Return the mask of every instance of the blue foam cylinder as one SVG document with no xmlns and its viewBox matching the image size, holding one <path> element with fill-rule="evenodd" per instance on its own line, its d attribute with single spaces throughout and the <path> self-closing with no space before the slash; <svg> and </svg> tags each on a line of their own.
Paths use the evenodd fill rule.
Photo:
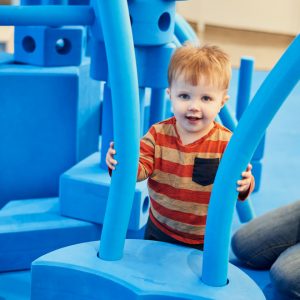
<svg viewBox="0 0 300 300">
<path fill-rule="evenodd" d="M 219 167 L 211 197 L 208 214 L 205 238 L 204 254 L 202 278 L 203 282 L 212 286 L 226 286 L 227 278 L 230 239 L 230 234 L 234 208 L 237 196 L 236 183 L 240 176 L 241 172 L 245 169 L 266 129 L 286 98 L 299 80 L 300 76 L 300 35 L 298 35 L 269 74 L 257 92 L 254 98 L 246 111 L 240 121 L 231 140 L 228 145 Z"/>
<path fill-rule="evenodd" d="M 141 0 L 136 0 L 134 1 L 128 1 L 129 10 L 132 29 L 134 40 L 135 45 L 143 46 L 148 45 L 152 46 L 157 45 L 162 45 L 171 42 L 174 31 L 175 17 L 175 1 L 169 1 L 153 0 L 149 1 Z"/>
<path fill-rule="evenodd" d="M 150 113 L 149 127 L 154 124 L 161 121 L 165 118 L 166 94 L 166 90 L 164 89 L 152 89 L 151 94 Z"/>
<path fill-rule="evenodd" d="M 101 156 L 100 161 L 100 165 L 103 169 L 107 170 L 106 159 L 106 154 L 109 147 L 111 141 L 113 141 L 113 120 L 112 103 L 111 90 L 107 83 L 105 83 L 104 87 L 102 111 L 102 116 L 101 120 L 102 126 L 102 131 L 101 150 L 100 152 Z"/>
<path fill-rule="evenodd" d="M 128 8 L 126 0 L 120 0 L 116 1 L 102 1 L 98 3 L 99 11 L 97 11 L 101 19 L 108 63 L 109 80 L 112 92 L 114 138 L 117 151 L 116 159 L 119 161 L 116 170 L 113 172 L 107 207 L 104 219 L 100 250 L 99 254 L 102 259 L 109 260 L 119 260 L 123 255 L 123 251 L 126 233 L 129 221 L 136 181 L 138 163 L 139 145 L 139 137 L 140 133 L 139 126 L 139 100 L 136 64 L 133 41 Z M 120 66 L 122 66 L 122 72 L 120 72 Z M 122 201 L 120 201 L 120 195 L 122 195 Z"/>
<path fill-rule="evenodd" d="M 107 77 L 108 70 L 107 61 L 104 42 L 102 41 L 97 40 L 93 37 L 89 40 L 90 44 L 91 64 L 90 71 L 90 75 L 93 79 L 101 81 L 107 81 L 108 75 Z"/>
<path fill-rule="evenodd" d="M 252 77 L 254 66 L 254 59 L 249 57 L 242 57 L 241 59 L 239 72 L 238 89 L 237 96 L 237 100 L 236 115 L 238 121 L 247 107 L 250 101 L 250 97 L 252 82 Z"/>
<path fill-rule="evenodd" d="M 254 68 L 254 59 L 249 57 L 242 57 L 240 65 L 239 75 L 238 88 L 237 98 L 236 115 L 238 121 L 249 104 L 251 95 L 252 77 L 253 72 Z M 251 162 L 253 166 L 253 161 L 259 161 L 263 156 L 264 152 L 265 138 L 265 134 L 259 144 L 253 156 Z M 261 176 L 261 165 L 260 168 L 253 168 L 253 174 L 255 178 L 256 183 L 254 192 L 259 190 Z"/>
<path fill-rule="evenodd" d="M 143 136 L 144 131 L 145 115 L 145 111 L 146 93 L 146 89 L 144 88 L 139 88 L 139 102 L 140 120 L 140 136 Z"/>
<path fill-rule="evenodd" d="M 156 46 L 146 47 L 136 46 L 135 49 L 138 71 L 139 87 L 163 88 L 168 88 L 167 74 L 168 66 L 172 55 L 175 49 L 175 43 L 169 43 L 162 46 Z"/>
<path fill-rule="evenodd" d="M 0 25 L 16 25 L 14 26 L 23 25 L 37 25 L 56 26 L 79 25 L 91 25 L 94 21 L 94 13 L 93 9 L 89 6 L 85 5 L 77 6 L 61 5 L 37 5 L 35 6 L 0 6 Z"/>
</svg>

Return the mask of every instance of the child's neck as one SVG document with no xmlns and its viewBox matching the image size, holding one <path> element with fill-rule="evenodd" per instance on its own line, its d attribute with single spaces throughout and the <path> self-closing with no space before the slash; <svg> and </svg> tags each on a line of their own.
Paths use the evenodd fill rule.
<svg viewBox="0 0 300 300">
<path fill-rule="evenodd" d="M 187 145 L 199 140 L 203 137 L 210 132 L 210 130 L 214 127 L 214 123 L 210 123 L 212 124 L 206 128 L 202 131 L 194 132 L 188 132 L 181 130 L 182 129 L 177 126 L 176 127 L 178 134 L 183 145 Z"/>
</svg>

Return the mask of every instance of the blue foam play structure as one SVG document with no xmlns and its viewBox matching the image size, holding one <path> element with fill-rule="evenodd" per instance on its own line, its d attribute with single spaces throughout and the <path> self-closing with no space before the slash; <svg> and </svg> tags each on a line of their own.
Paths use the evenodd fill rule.
<svg viewBox="0 0 300 300">
<path fill-rule="evenodd" d="M 240 174 L 252 157 L 259 167 L 263 153 L 263 142 L 257 147 L 276 112 L 300 78 L 300 36 L 296 38 L 261 87 L 248 107 L 251 85 L 251 67 L 242 63 L 239 87 L 238 124 L 226 107 L 220 117 L 223 123 L 228 122 L 235 132 L 218 170 L 209 208 L 204 252 L 184 247 L 141 239 L 148 214 L 149 202 L 145 183 L 136 184 L 136 179 L 140 137 L 150 125 L 169 115 L 165 94 L 167 65 L 175 47 L 187 40 L 197 41 L 196 35 L 184 19 L 175 14 L 175 0 L 150 0 L 82 1 L 76 5 L 70 1 L 24 0 L 21 6 L 0 6 L 0 25 L 17 25 L 15 40 L 15 58 L 7 57 L 0 61 L 1 105 L 0 129 L 5 133 L 1 136 L 0 159 L 1 172 L 0 179 L 0 233 L 1 249 L 0 271 L 28 269 L 32 261 L 31 299 L 265 299 L 263 292 L 243 271 L 228 262 L 231 227 L 237 196 L 235 184 Z M 118 165 L 109 177 L 104 161 L 106 150 L 111 139 L 116 143 Z M 250 201 L 237 209 L 241 222 L 253 218 L 254 214 Z M 90 59 L 84 56 L 90 52 Z"/>
</svg>

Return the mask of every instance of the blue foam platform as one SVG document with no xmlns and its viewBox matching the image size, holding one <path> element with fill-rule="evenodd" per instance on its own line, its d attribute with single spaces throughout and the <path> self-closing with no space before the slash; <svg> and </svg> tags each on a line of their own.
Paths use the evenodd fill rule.
<svg viewBox="0 0 300 300">
<path fill-rule="evenodd" d="M 58 188 L 59 176 L 77 162 L 98 149 L 98 142 L 100 115 L 99 111 L 100 103 L 100 84 L 89 77 L 89 60 L 87 59 L 80 67 L 67 67 L 47 68 L 13 64 L 0 64 L 0 79 L 1 83 L 0 96 L 0 127 L 1 131 L 0 138 L 0 208 L 10 200 L 46 197 L 53 197 L 58 195 Z"/>
<path fill-rule="evenodd" d="M 104 261 L 97 257 L 99 242 L 92 242 L 75 245 L 52 252 L 34 261 L 32 265 L 32 279 L 31 300 L 65 299 L 69 300 L 86 299 L 128 299 L 132 300 L 137 299 L 200 299 L 240 299 L 265 299 L 262 292 L 248 276 L 233 265 L 229 265 L 228 285 L 221 287 L 210 287 L 201 282 L 202 258 L 202 251 L 161 242 L 152 241 L 126 240 L 123 259 L 115 261 Z"/>
<path fill-rule="evenodd" d="M 29 269 L 32 261 L 38 257 L 50 251 L 69 245 L 81 242 L 99 239 L 101 230 L 101 226 L 94 224 L 74 219 L 62 217 L 59 212 L 59 203 L 58 198 L 50 198 L 48 199 L 39 199 L 12 201 L 0 210 L 0 271 L 5 271 Z"/>
<path fill-rule="evenodd" d="M 66 216 L 84 220 L 101 224 L 103 223 L 106 205 L 108 197 L 110 182 L 111 180 L 107 170 L 102 169 L 99 162 L 100 154 L 96 152 L 80 162 L 63 174 L 60 178 L 60 189 L 59 194 L 61 206 L 61 213 Z M 128 228 L 131 230 L 139 230 L 146 224 L 148 217 L 149 201 L 146 181 L 135 184 L 136 188 L 131 215 Z M 122 201 L 122 195 L 120 195 L 120 201 Z"/>
</svg>

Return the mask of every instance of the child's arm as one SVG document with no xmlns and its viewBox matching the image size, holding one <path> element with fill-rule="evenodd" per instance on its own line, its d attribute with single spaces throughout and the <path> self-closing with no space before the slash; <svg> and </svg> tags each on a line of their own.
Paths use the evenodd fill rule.
<svg viewBox="0 0 300 300">
<path fill-rule="evenodd" d="M 155 139 L 156 133 L 153 127 L 150 128 L 150 129 L 142 139 L 141 138 L 140 145 L 140 154 L 138 172 L 138 176 L 137 180 L 142 181 L 150 177 L 153 172 L 154 168 L 155 154 Z"/>
<path fill-rule="evenodd" d="M 154 144 L 155 144 L 153 136 L 150 132 L 150 131 L 141 139 L 140 146 L 140 155 L 139 159 L 138 172 L 137 181 L 141 181 L 146 179 L 147 178 L 151 175 L 153 171 L 154 159 Z M 115 170 L 118 163 L 114 158 L 116 151 L 114 148 L 114 142 L 110 142 L 110 146 L 107 152 L 106 157 L 106 163 L 109 169 L 109 170 L 110 176 L 113 169 L 114 170 Z"/>
<path fill-rule="evenodd" d="M 247 199 L 252 192 L 254 188 L 255 183 L 254 178 L 251 171 L 252 169 L 252 165 L 250 164 L 248 164 L 247 169 L 241 174 L 242 178 L 242 179 L 237 181 L 237 186 L 238 184 L 237 190 L 239 193 L 238 198 L 240 199 L 238 200 L 243 200 Z"/>
</svg>

